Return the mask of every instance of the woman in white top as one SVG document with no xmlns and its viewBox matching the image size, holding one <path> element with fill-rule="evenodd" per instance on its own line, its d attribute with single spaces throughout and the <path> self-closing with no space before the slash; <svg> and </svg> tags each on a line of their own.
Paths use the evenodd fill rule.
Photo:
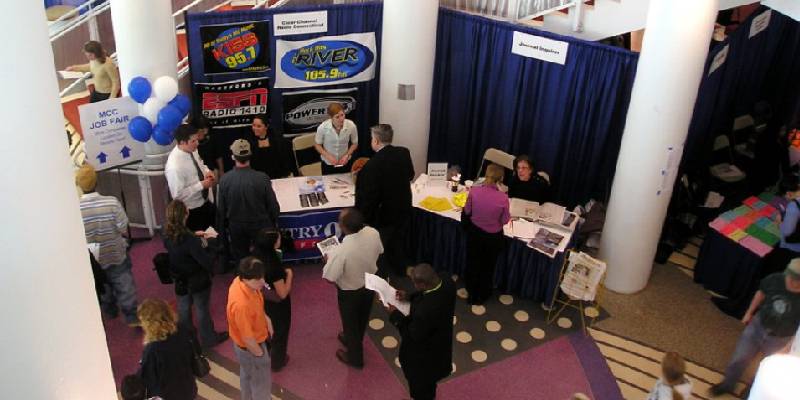
<svg viewBox="0 0 800 400">
<path fill-rule="evenodd" d="M 331 103 L 328 107 L 327 111 L 330 118 L 322 123 L 317 129 L 315 140 L 315 148 L 321 157 L 322 163 L 322 173 L 325 175 L 339 173 L 349 173 L 352 155 L 358 149 L 358 135 L 356 126 L 352 121 L 345 118 L 344 107 L 338 103 Z"/>
<path fill-rule="evenodd" d="M 70 66 L 65 69 L 69 71 L 91 72 L 94 83 L 94 91 L 91 92 L 90 98 L 90 102 L 94 103 L 108 99 L 118 97 L 120 89 L 120 79 L 117 67 L 111 59 L 107 56 L 105 51 L 100 43 L 96 41 L 90 41 L 84 44 L 83 51 L 89 63 Z"/>
<path fill-rule="evenodd" d="M 672 352 L 667 352 L 662 360 L 662 378 L 658 379 L 654 387 L 649 394 L 646 400 L 691 400 L 692 382 L 685 376 L 686 367 L 684 359 L 678 353 Z"/>
</svg>

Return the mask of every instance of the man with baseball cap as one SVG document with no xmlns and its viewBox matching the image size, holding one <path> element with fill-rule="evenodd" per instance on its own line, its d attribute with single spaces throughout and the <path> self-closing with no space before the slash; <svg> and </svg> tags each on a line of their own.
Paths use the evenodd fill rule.
<svg viewBox="0 0 800 400">
<path fill-rule="evenodd" d="M 262 172 L 253 170 L 250 166 L 250 160 L 252 153 L 249 142 L 243 139 L 237 139 L 230 147 L 235 164 L 235 168 L 223 176 L 220 185 L 217 206 L 218 210 L 217 221 L 219 228 L 229 235 L 231 251 L 233 259 L 236 263 L 249 254 L 250 245 L 259 229 L 276 227 L 280 207 L 268 176 Z"/>
<path fill-rule="evenodd" d="M 742 320 L 747 326 L 740 337 L 733 355 L 725 370 L 724 380 L 710 388 L 710 393 L 714 396 L 718 396 L 724 393 L 732 393 L 737 382 L 752 360 L 761 352 L 767 356 L 784 348 L 796 332 L 800 323 L 800 258 L 796 258 L 790 261 L 783 273 L 776 273 L 769 275 L 762 280 L 759 288 Z"/>
</svg>

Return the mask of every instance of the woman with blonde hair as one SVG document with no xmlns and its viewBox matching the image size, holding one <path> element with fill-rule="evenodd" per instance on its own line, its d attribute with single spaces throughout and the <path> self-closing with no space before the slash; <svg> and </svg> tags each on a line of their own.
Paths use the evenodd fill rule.
<svg viewBox="0 0 800 400">
<path fill-rule="evenodd" d="M 662 377 L 656 381 L 655 387 L 651 391 L 647 400 L 687 400 L 691 399 L 692 383 L 686 376 L 686 367 L 684 359 L 677 352 L 666 352 L 662 360 Z"/>
<path fill-rule="evenodd" d="M 467 261 L 465 282 L 468 293 L 468 303 L 475 305 L 483 304 L 492 295 L 495 265 L 499 254 L 504 244 L 503 226 L 510 221 L 509 197 L 498 188 L 503 179 L 504 171 L 501 166 L 494 164 L 489 164 L 486 170 L 483 185 L 472 187 L 467 198 L 462 218 L 469 218 L 470 222 L 467 229 Z"/>
<path fill-rule="evenodd" d="M 94 89 L 90 96 L 90 102 L 97 102 L 112 98 L 118 97 L 120 90 L 120 79 L 119 72 L 116 65 L 107 55 L 101 44 L 96 41 L 89 41 L 84 44 L 83 50 L 86 57 L 89 62 L 85 64 L 72 65 L 65 69 L 68 71 L 91 72 L 94 83 Z"/>
<path fill-rule="evenodd" d="M 195 351 L 199 351 L 193 338 L 185 328 L 178 326 L 175 313 L 165 301 L 158 299 L 146 299 L 139 305 L 137 314 L 141 322 L 144 333 L 144 346 L 139 373 L 146 386 L 148 396 L 159 396 L 165 400 L 175 400 L 194 399 L 198 393 L 192 368 L 192 364 Z"/>
<path fill-rule="evenodd" d="M 188 328 L 194 329 L 192 314 L 192 306 L 195 309 L 199 327 L 199 334 L 203 347 L 212 347 L 228 339 L 227 332 L 216 332 L 210 312 L 211 280 L 212 261 L 211 257 L 203 246 L 199 235 L 203 232 L 192 232 L 185 226 L 189 213 L 184 203 L 178 200 L 174 200 L 167 205 L 164 243 L 169 255 L 170 269 L 175 284 L 174 288 L 177 299 L 178 314 L 180 323 Z"/>
</svg>

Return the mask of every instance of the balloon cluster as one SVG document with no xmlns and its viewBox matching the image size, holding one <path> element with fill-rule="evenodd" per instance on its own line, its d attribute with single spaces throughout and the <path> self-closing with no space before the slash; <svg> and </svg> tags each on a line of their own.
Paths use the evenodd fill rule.
<svg viewBox="0 0 800 400">
<path fill-rule="evenodd" d="M 134 117 L 128 124 L 128 130 L 134 139 L 141 142 L 146 142 L 152 137 L 153 141 L 160 145 L 169 145 L 173 140 L 173 133 L 190 110 L 191 104 L 188 97 L 178 93 L 178 83 L 174 78 L 167 76 L 158 77 L 152 86 L 146 78 L 140 76 L 132 79 L 128 86 L 128 93 L 136 102 L 141 104 L 141 116 Z"/>
</svg>

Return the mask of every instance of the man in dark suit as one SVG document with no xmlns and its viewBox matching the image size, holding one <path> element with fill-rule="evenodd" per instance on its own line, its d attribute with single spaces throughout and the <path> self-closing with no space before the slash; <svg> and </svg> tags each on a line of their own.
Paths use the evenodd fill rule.
<svg viewBox="0 0 800 400">
<path fill-rule="evenodd" d="M 390 306 L 390 320 L 397 328 L 401 335 L 399 358 L 402 370 L 408 382 L 411 397 L 415 400 L 435 399 L 437 382 L 452 373 L 452 353 L 453 321 L 456 293 L 454 283 L 448 278 L 440 278 L 429 264 L 420 264 L 413 268 L 411 275 L 416 291 L 409 295 L 399 290 L 397 294 L 398 299 L 411 301 L 410 315 L 406 316 Z"/>
<path fill-rule="evenodd" d="M 411 194 L 410 183 L 414 176 L 414 169 L 408 148 L 391 145 L 394 133 L 390 124 L 380 124 L 371 128 L 371 146 L 376 153 L 359 172 L 356 184 L 355 206 L 364 215 L 366 224 L 375 228 L 379 231 L 385 251 L 378 261 L 379 274 L 385 277 L 389 274 L 400 276 L 405 275 L 406 259 L 404 249 L 405 236 L 411 215 Z"/>
</svg>

